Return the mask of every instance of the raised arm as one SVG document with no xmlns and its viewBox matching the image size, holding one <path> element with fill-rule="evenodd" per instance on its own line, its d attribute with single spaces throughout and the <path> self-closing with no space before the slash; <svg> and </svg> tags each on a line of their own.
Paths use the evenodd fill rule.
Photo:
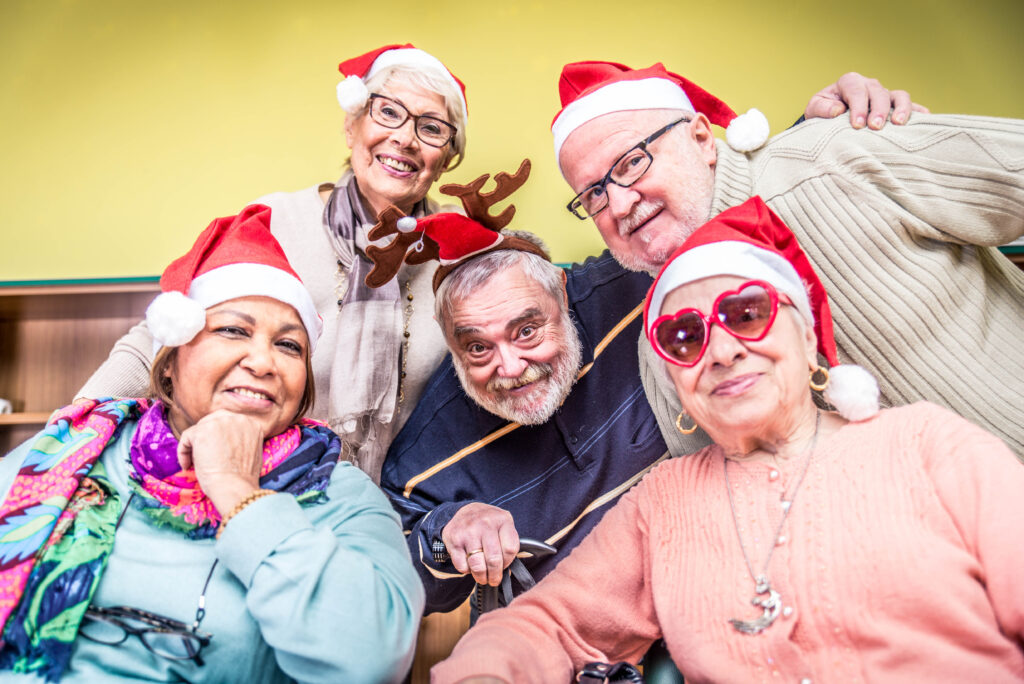
<svg viewBox="0 0 1024 684">
<path fill-rule="evenodd" d="M 929 113 L 927 108 L 911 101 L 910 94 L 902 90 L 889 90 L 876 79 L 863 76 L 855 72 L 848 72 L 812 96 L 804 112 L 805 119 L 820 118 L 833 118 L 850 111 L 850 120 L 854 128 L 862 128 L 866 125 L 875 130 L 881 129 L 890 118 L 893 123 L 901 125 L 907 122 L 912 112 Z"/>
<path fill-rule="evenodd" d="M 945 242 L 991 246 L 1005 245 L 1024 234 L 1024 120 L 948 115 L 930 115 L 916 118 L 904 127 L 892 128 L 869 135 L 842 126 L 834 130 L 823 158 L 832 168 L 822 168 L 823 173 L 834 172 L 841 183 L 846 178 L 854 179 L 866 195 L 863 199 L 870 204 L 898 208 L 903 226 L 918 236 Z M 879 203 L 869 196 L 875 193 L 883 195 L 887 202 Z"/>
</svg>

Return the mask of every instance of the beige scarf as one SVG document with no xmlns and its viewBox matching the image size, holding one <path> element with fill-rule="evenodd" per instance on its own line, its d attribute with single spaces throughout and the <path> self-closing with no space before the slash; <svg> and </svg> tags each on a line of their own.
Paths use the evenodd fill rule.
<svg viewBox="0 0 1024 684">
<path fill-rule="evenodd" d="M 369 288 L 364 281 L 373 265 L 364 253 L 369 242 L 366 234 L 377 220 L 366 211 L 359 194 L 356 179 L 348 170 L 336 184 L 325 206 L 324 224 L 342 267 L 347 274 L 348 285 L 338 316 L 337 336 L 329 401 L 329 423 L 341 436 L 354 464 L 372 475 L 383 461 L 397 407 L 403 320 L 400 286 L 397 278 L 380 288 Z M 413 216 L 420 217 L 431 212 L 427 200 L 423 199 L 414 206 Z"/>
</svg>

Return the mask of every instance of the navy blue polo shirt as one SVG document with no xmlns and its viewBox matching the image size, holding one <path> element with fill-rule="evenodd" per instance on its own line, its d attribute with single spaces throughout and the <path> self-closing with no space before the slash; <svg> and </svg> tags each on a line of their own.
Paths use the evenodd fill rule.
<svg viewBox="0 0 1024 684">
<path fill-rule="evenodd" d="M 510 423 L 481 409 L 463 392 L 448 356 L 434 373 L 411 416 L 391 446 L 383 466 L 381 484 L 402 519 L 414 563 L 427 589 L 426 612 L 452 611 L 468 597 L 475 585 L 472 577 L 459 574 L 449 562 L 435 563 L 430 542 L 441 539 L 441 529 L 463 505 L 477 501 L 509 510 L 520 536 L 545 541 L 559 549 L 555 557 L 523 559 L 526 566 L 536 579 L 545 575 L 591 530 L 609 507 L 668 452 L 645 396 L 639 375 L 637 344 L 642 328 L 643 300 L 652 278 L 623 270 L 607 252 L 568 269 L 566 287 L 571 313 L 583 347 L 583 368 L 568 398 L 545 425 L 527 426 Z"/>
</svg>

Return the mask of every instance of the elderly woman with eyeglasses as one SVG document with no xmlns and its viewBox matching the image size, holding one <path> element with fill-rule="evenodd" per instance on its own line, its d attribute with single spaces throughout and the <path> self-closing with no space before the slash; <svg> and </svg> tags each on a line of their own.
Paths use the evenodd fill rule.
<svg viewBox="0 0 1024 684">
<path fill-rule="evenodd" d="M 664 266 L 647 297 L 644 328 L 684 406 L 676 427 L 686 433 L 702 427 L 714 444 L 659 466 L 620 500 L 578 548 L 536 587 L 503 610 L 484 616 L 433 674 L 433 681 L 567 681 L 589 661 L 635 661 L 660 637 L 687 682 L 832 681 L 887 682 L 959 681 L 1016 682 L 1024 678 L 1024 545 L 1019 544 L 1024 508 L 1024 470 L 1004 442 L 947 410 L 924 402 L 878 412 L 876 384 L 863 369 L 838 363 L 826 293 L 789 229 L 756 196 L 699 228 Z M 819 352 L 831 367 L 819 366 Z"/>
<path fill-rule="evenodd" d="M 314 303 L 269 230 L 271 209 L 253 204 L 237 216 L 214 220 L 187 254 L 170 265 L 160 281 L 164 291 L 149 308 L 146 318 L 159 346 L 152 369 L 152 399 L 82 400 L 55 413 L 44 430 L 0 461 L 0 641 L 0 679 L 89 682 L 146 681 L 239 682 L 400 682 L 409 666 L 423 604 L 423 588 L 411 564 L 396 513 L 368 476 L 339 459 L 340 439 L 323 424 L 302 418 L 315 398 L 309 363 L 322 326 Z"/>
<path fill-rule="evenodd" d="M 343 438 L 345 455 L 377 481 L 386 450 L 445 352 L 444 341 L 434 321 L 431 281 L 435 264 L 403 266 L 395 280 L 376 290 L 363 282 L 372 265 L 364 253 L 370 242 L 366 234 L 380 211 L 393 204 L 406 214 L 421 217 L 442 209 L 426 195 L 440 175 L 461 163 L 466 147 L 467 106 L 463 84 L 435 57 L 408 44 L 386 46 L 340 63 L 339 70 L 347 77 L 338 85 L 338 100 L 347 115 L 343 129 L 352 155 L 340 180 L 296 192 L 272 194 L 256 200 L 273 208 L 272 231 L 309 290 L 324 322 L 324 333 L 311 363 L 318 397 L 309 415 L 324 421 Z M 136 396 L 145 389 L 152 357 L 150 332 L 140 324 L 116 344 L 109 358 L 78 393 L 79 397 Z"/>
</svg>

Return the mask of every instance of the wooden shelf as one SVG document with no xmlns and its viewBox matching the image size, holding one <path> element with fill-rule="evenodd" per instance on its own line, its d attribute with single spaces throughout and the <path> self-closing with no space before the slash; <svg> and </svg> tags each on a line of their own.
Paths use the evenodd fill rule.
<svg viewBox="0 0 1024 684">
<path fill-rule="evenodd" d="M 127 311 L 135 312 L 141 307 L 142 313 L 159 291 L 159 285 L 155 282 L 143 283 L 117 283 L 23 286 L 0 286 L 0 319 L 25 319 L 58 318 L 66 319 L 103 318 L 122 315 Z"/>
<path fill-rule="evenodd" d="M 46 423 L 47 420 L 52 412 L 21 412 L 23 413 L 0 414 L 0 426 L 11 425 L 9 426 L 36 425 L 40 426 Z"/>
<path fill-rule="evenodd" d="M 0 456 L 39 430 L 53 410 L 72 402 L 75 393 L 92 373 L 106 358 L 113 344 L 143 317 L 146 307 L 160 290 L 156 279 L 133 279 L 124 281 L 37 283 L 0 283 L 0 397 L 11 400 L 15 414 L 0 415 Z"/>
</svg>

